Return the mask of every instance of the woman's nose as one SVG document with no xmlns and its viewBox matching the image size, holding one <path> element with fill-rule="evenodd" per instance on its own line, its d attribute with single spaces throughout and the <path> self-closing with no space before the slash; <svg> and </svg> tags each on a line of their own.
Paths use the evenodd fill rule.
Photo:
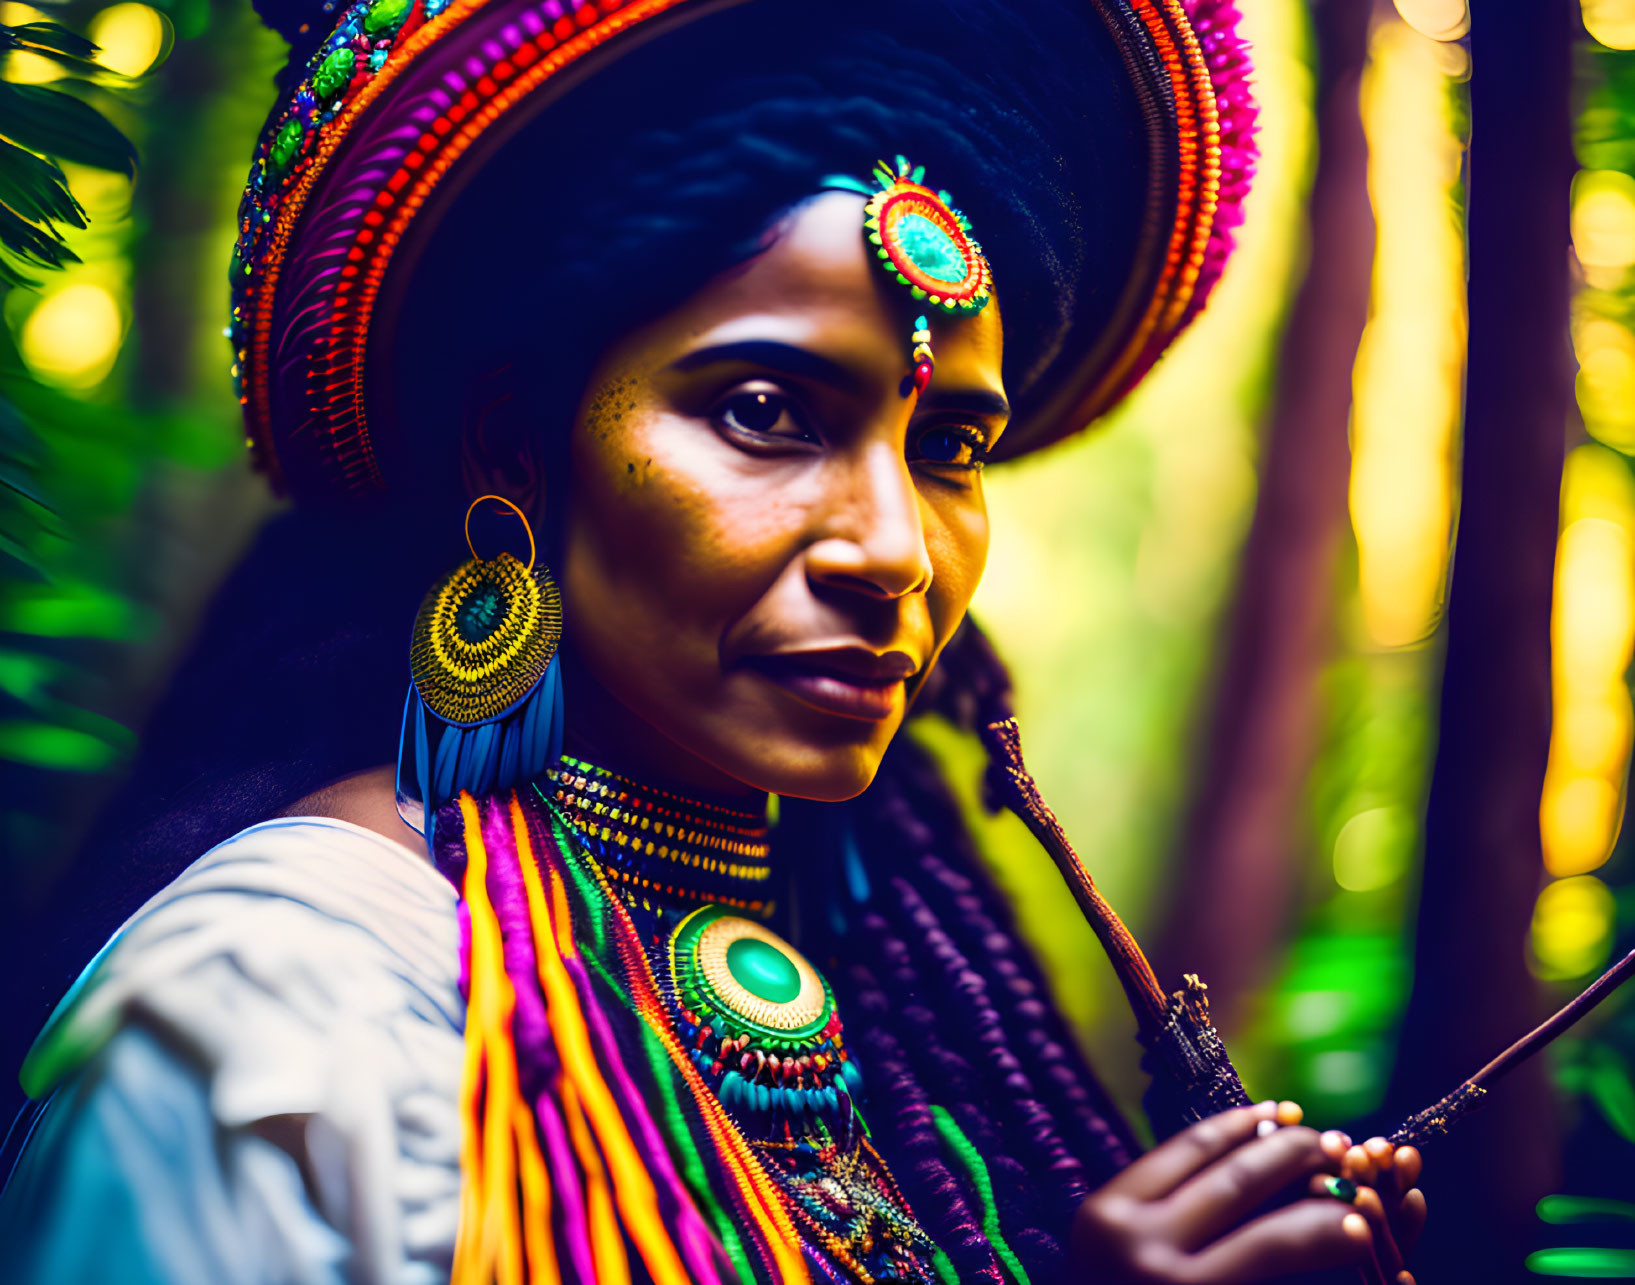
<svg viewBox="0 0 1635 1285">
<path fill-rule="evenodd" d="M 849 468 L 837 472 L 834 484 L 837 491 L 828 509 L 820 538 L 807 551 L 808 574 L 820 583 L 883 598 L 897 598 L 924 591 L 932 582 L 933 570 L 925 533 L 919 493 L 898 445 L 879 441 L 860 448 Z"/>
</svg>

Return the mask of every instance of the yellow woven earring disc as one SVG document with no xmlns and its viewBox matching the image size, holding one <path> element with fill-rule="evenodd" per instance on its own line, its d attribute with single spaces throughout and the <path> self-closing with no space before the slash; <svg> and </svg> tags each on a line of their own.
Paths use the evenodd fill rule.
<svg viewBox="0 0 1635 1285">
<path fill-rule="evenodd" d="M 467 561 L 429 592 L 417 616 L 411 640 L 410 669 L 421 700 L 441 719 L 455 725 L 473 725 L 495 719 L 520 702 L 543 677 L 559 645 L 562 627 L 561 597 L 551 577 L 541 564 L 531 574 L 514 556 L 504 552 L 494 559 Z"/>
</svg>

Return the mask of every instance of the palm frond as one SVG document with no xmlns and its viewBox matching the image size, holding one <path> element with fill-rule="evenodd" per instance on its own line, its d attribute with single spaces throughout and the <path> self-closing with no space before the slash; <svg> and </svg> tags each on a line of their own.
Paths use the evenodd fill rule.
<svg viewBox="0 0 1635 1285">
<path fill-rule="evenodd" d="M 100 71 L 93 59 L 99 49 L 92 41 L 53 22 L 32 22 L 13 26 L 0 26 L 0 52 L 28 52 L 56 61 L 87 75 Z"/>
<path fill-rule="evenodd" d="M 86 223 L 83 209 L 72 195 L 62 170 L 54 161 L 36 155 L 0 137 L 0 203 L 21 218 L 48 225 L 60 223 L 76 228 L 84 228 Z"/>
<path fill-rule="evenodd" d="M 81 99 L 60 90 L 0 81 L 0 134 L 23 148 L 60 160 L 134 176 L 136 160 L 135 148 L 116 127 Z"/>
</svg>

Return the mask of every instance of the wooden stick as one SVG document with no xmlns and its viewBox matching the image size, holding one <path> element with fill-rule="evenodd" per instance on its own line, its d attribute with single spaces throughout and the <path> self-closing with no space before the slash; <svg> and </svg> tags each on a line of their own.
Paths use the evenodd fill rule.
<svg viewBox="0 0 1635 1285">
<path fill-rule="evenodd" d="M 1444 1133 L 1455 1121 L 1476 1108 L 1493 1084 L 1552 1042 L 1607 998 L 1626 981 L 1635 976 L 1635 950 L 1607 969 L 1597 980 L 1545 1021 L 1511 1045 L 1438 1103 L 1408 1118 L 1388 1138 L 1395 1146 L 1422 1145 L 1424 1141 Z"/>
</svg>

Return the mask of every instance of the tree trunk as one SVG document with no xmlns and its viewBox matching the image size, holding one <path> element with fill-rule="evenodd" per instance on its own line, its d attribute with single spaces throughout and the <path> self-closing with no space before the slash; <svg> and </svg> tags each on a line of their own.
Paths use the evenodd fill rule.
<svg viewBox="0 0 1635 1285">
<path fill-rule="evenodd" d="M 1358 104 L 1373 0 L 1329 0 L 1314 7 L 1318 59 L 1318 158 L 1310 206 L 1310 266 L 1295 299 L 1281 346 L 1259 495 L 1208 723 L 1205 772 L 1194 797 L 1178 859 L 1178 890 L 1156 954 L 1165 984 L 1193 971 L 1206 980 L 1217 1020 L 1229 1025 L 1236 1000 L 1261 981 L 1269 944 L 1279 941 L 1301 864 L 1294 823 L 1317 732 L 1316 683 L 1332 645 L 1334 567 L 1346 525 L 1352 371 L 1369 304 L 1374 232 L 1367 191 L 1367 151 Z"/>
<path fill-rule="evenodd" d="M 1550 620 L 1558 499 L 1570 386 L 1566 355 L 1568 284 L 1568 191 L 1571 173 L 1569 73 L 1572 14 L 1567 0 L 1478 5 L 1473 16 L 1469 232 L 1469 374 L 1458 553 L 1453 574 L 1438 750 L 1429 801 L 1415 972 L 1391 1094 L 1396 1115 L 1425 1106 L 1448 1091 L 1541 1017 L 1537 988 L 1525 967 L 1524 945 L 1542 870 L 1538 809 L 1550 731 Z M 1534 1062 L 1495 1091 L 1490 1107 L 1428 1155 L 1426 1187 L 1433 1212 L 1420 1267 L 1422 1279 L 1504 1282 L 1528 1280 L 1522 1261 L 1539 1227 L 1532 1208 L 1560 1170 L 1557 1127 L 1542 1063 Z"/>
</svg>

